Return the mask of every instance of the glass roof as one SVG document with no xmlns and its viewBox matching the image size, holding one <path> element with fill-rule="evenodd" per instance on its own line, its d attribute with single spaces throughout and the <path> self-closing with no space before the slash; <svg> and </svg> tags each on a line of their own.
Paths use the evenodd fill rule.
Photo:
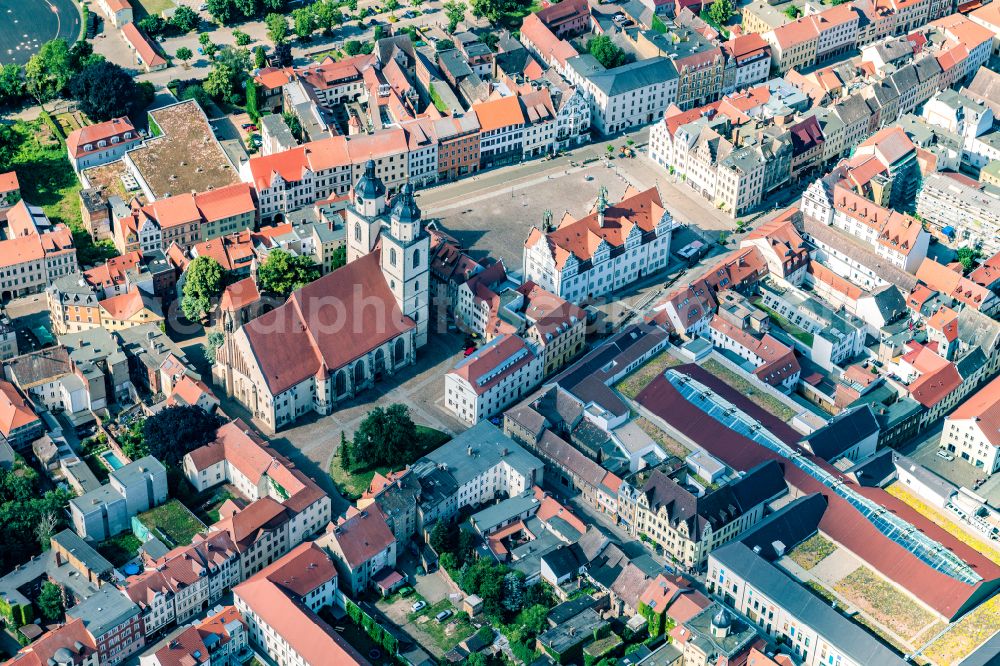
<svg viewBox="0 0 1000 666">
<path fill-rule="evenodd" d="M 975 584 L 983 579 L 969 565 L 941 544 L 922 533 L 912 524 L 900 518 L 872 500 L 858 493 L 842 481 L 778 439 L 761 424 L 696 380 L 669 369 L 665 376 L 684 398 L 723 425 L 782 456 L 847 501 L 888 538 L 901 545 L 932 568 L 966 584 Z"/>
</svg>

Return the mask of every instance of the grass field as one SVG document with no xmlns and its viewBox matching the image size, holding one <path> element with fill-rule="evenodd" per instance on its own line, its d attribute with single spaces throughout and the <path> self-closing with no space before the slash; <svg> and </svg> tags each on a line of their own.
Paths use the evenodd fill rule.
<svg viewBox="0 0 1000 666">
<path fill-rule="evenodd" d="M 616 387 L 619 392 L 628 397 L 633 399 L 647 386 L 667 369 L 683 364 L 665 350 L 637 369 L 618 383 Z"/>
<path fill-rule="evenodd" d="M 18 121 L 11 125 L 17 145 L 9 166 L 17 173 L 23 198 L 27 202 L 41 207 L 52 222 L 65 224 L 72 230 L 79 263 L 87 267 L 117 254 L 112 244 L 105 242 L 94 244 L 82 225 L 79 195 L 81 185 L 68 159 L 62 143 L 42 120 L 32 122 Z"/>
<path fill-rule="evenodd" d="M 763 303 L 762 299 L 758 298 L 753 301 L 754 305 L 766 313 L 772 321 L 790 335 L 811 348 L 814 342 L 814 335 L 806 331 L 793 323 L 779 313 L 770 308 Z"/>
<path fill-rule="evenodd" d="M 96 548 L 100 554 L 108 560 L 114 567 L 120 567 L 136 556 L 137 551 L 143 543 L 131 533 L 125 533 L 112 538 L 98 544 Z"/>
<path fill-rule="evenodd" d="M 453 648 L 460 642 L 471 636 L 476 630 L 464 612 L 459 612 L 447 598 L 410 615 L 410 626 L 429 637 L 441 653 L 447 652 Z M 450 610 L 454 613 L 449 619 L 441 624 L 434 619 L 437 614 L 445 610 Z"/>
<path fill-rule="evenodd" d="M 207 528 L 195 515 L 176 499 L 172 499 L 166 503 L 137 516 L 141 523 L 147 527 L 153 536 L 164 540 L 168 547 L 190 544 L 194 536 Z"/>
<path fill-rule="evenodd" d="M 901 500 L 921 514 L 929 519 L 956 538 L 984 555 L 995 563 L 1000 564 L 1000 553 L 984 540 L 978 539 L 955 523 L 953 519 L 935 508 L 925 503 L 911 493 L 901 484 L 896 482 L 886 488 L 887 492 Z"/>
<path fill-rule="evenodd" d="M 702 368 L 709 372 L 766 411 L 783 421 L 790 421 L 798 412 L 793 410 L 781 401 L 760 389 L 746 379 L 714 359 L 710 358 L 701 364 Z"/>
<path fill-rule="evenodd" d="M 790 551 L 788 555 L 791 559 L 804 569 L 809 570 L 816 566 L 820 562 L 836 550 L 836 546 L 831 542 L 817 533 Z"/>
<path fill-rule="evenodd" d="M 143 15 L 149 15 L 160 14 L 164 11 L 173 8 L 177 5 L 171 0 L 137 0 L 138 5 L 141 7 L 141 11 L 137 13 L 136 18 L 140 18 Z"/>
<path fill-rule="evenodd" d="M 359 498 L 369 486 L 376 472 L 384 475 L 396 469 L 388 466 L 384 466 L 351 472 L 344 469 L 341 463 L 340 454 L 338 450 L 331 463 L 329 472 L 338 490 L 346 499 L 353 501 Z M 416 425 L 418 439 L 422 440 L 417 448 L 415 459 L 420 457 L 444 444 L 450 437 L 445 433 L 426 426 Z"/>
</svg>

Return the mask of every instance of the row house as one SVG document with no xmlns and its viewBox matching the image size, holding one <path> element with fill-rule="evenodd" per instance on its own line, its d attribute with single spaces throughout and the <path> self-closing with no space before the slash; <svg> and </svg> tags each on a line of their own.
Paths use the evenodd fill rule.
<svg viewBox="0 0 1000 666">
<path fill-rule="evenodd" d="M 96 593 L 66 611 L 67 622 L 79 620 L 92 640 L 87 642 L 94 645 L 97 656 L 97 663 L 101 666 L 114 666 L 124 661 L 139 651 L 145 644 L 145 635 L 141 610 L 124 592 L 112 585 L 103 585 Z"/>
<path fill-rule="evenodd" d="M 708 337 L 714 347 L 725 350 L 745 360 L 754 367 L 753 374 L 763 382 L 786 392 L 794 391 L 801 375 L 801 368 L 792 349 L 767 333 L 756 335 L 748 328 L 736 325 L 720 314 L 711 318 L 707 331 Z"/>
<path fill-rule="evenodd" d="M 243 580 L 238 553 L 228 533 L 219 531 L 206 535 L 195 535 L 191 545 L 176 548 L 157 560 L 145 562 L 145 571 L 125 579 L 124 592 L 141 609 L 145 634 L 149 637 L 174 624 L 182 624 L 218 602 L 224 593 Z"/>
<path fill-rule="evenodd" d="M 397 541 L 378 505 L 374 503 L 359 510 L 352 507 L 335 523 L 330 524 L 326 533 L 314 543 L 325 550 L 333 559 L 336 566 L 341 589 L 353 598 L 358 598 L 370 590 L 380 579 L 394 570 L 397 562 Z"/>
<path fill-rule="evenodd" d="M 24 200 L 20 200 L 6 211 L 6 220 L 3 226 L 3 238 L 0 242 L 0 295 L 4 301 L 17 297 L 41 292 L 55 281 L 74 274 L 78 271 L 77 258 L 71 232 L 64 224 L 52 225 L 41 208 L 27 204 Z"/>
<path fill-rule="evenodd" d="M 754 467 L 733 482 L 700 497 L 690 492 L 660 470 L 654 470 L 636 496 L 635 518 L 628 528 L 633 536 L 644 535 L 660 546 L 671 559 L 688 570 L 700 570 L 706 565 L 709 552 L 726 543 L 761 520 L 769 503 L 788 492 L 780 466 L 774 460 Z"/>
<path fill-rule="evenodd" d="M 214 441 L 185 455 L 183 461 L 183 472 L 193 487 L 202 491 L 224 483 L 233 485 L 251 503 L 267 497 L 282 503 L 290 514 L 288 532 L 291 548 L 321 530 L 330 521 L 331 499 L 313 482 L 287 460 L 268 447 L 264 441 L 240 421 L 235 421 L 220 428 Z"/>
<path fill-rule="evenodd" d="M 480 163 L 483 168 L 506 165 L 520 161 L 524 155 L 523 145 L 527 121 L 518 98 L 513 96 L 500 98 L 472 105 L 472 110 L 478 119 L 480 128 Z"/>
<path fill-rule="evenodd" d="M 493 417 L 532 390 L 542 379 L 543 362 L 539 353 L 520 336 L 515 334 L 504 334 L 497 337 L 460 362 L 445 375 L 445 405 L 458 418 L 471 424 Z"/>
<path fill-rule="evenodd" d="M 140 656 L 139 662 L 140 666 L 173 666 L 177 664 L 210 664 L 214 666 L 240 666 L 249 656 L 248 629 L 239 612 L 234 606 L 227 606 L 197 623 L 193 623 L 182 630 L 171 632 L 169 638 Z"/>
<path fill-rule="evenodd" d="M 725 66 L 721 94 L 726 95 L 767 81 L 770 75 L 771 65 L 771 47 L 757 32 L 731 38 L 721 45 L 725 59 Z"/>
</svg>

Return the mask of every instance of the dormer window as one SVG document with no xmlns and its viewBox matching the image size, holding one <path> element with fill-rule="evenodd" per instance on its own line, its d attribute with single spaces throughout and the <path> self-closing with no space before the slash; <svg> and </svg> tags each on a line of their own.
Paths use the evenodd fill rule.
<svg viewBox="0 0 1000 666">
<path fill-rule="evenodd" d="M 120 139 L 118 138 L 120 137 L 114 136 L 116 137 L 111 137 L 111 143 L 114 144 L 118 143 Z"/>
<path fill-rule="evenodd" d="M 132 132 L 125 132 L 124 137 L 126 140 L 132 138 Z"/>
<path fill-rule="evenodd" d="M 100 140 L 98 143 L 98 147 L 101 148 L 105 147 L 107 145 L 107 141 L 105 140 Z"/>
<path fill-rule="evenodd" d="M 89 151 L 93 150 L 93 145 L 91 144 L 87 144 L 83 147 L 85 151 Z"/>
</svg>

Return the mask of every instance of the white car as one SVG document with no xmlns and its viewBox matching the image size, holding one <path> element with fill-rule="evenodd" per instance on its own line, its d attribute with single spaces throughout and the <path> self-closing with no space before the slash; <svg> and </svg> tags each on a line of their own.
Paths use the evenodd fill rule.
<svg viewBox="0 0 1000 666">
<path fill-rule="evenodd" d="M 411 606 L 411 611 L 415 613 L 421 610 L 426 607 L 426 601 L 421 600 L 414 602 Z"/>
<path fill-rule="evenodd" d="M 954 461 L 954 455 L 945 449 L 939 449 L 936 453 L 937 456 L 945 460 L 950 461 Z"/>
</svg>

